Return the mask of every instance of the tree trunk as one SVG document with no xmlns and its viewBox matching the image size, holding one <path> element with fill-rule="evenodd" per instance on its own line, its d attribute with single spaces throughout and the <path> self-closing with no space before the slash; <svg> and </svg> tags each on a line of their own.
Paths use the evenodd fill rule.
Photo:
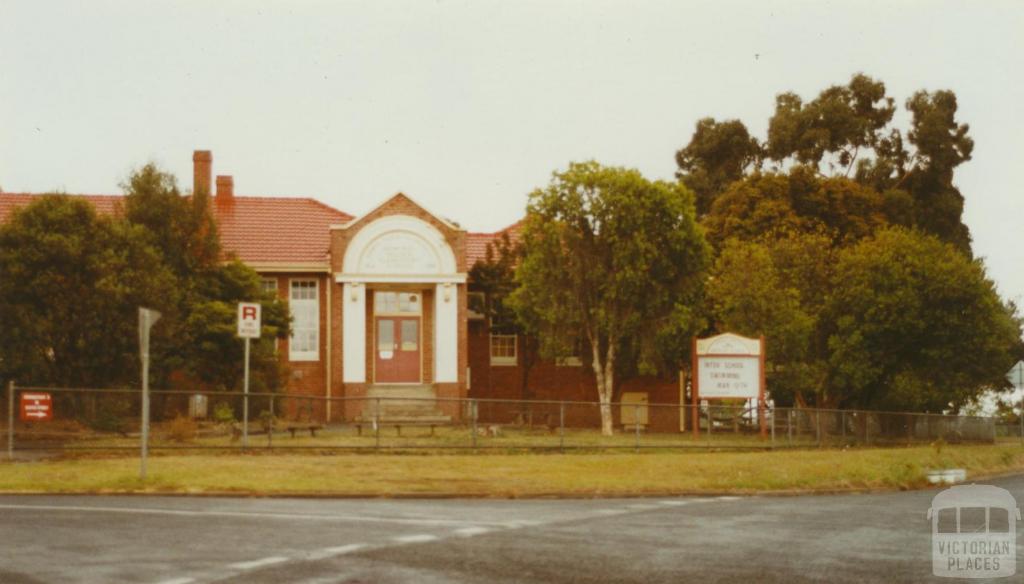
<svg viewBox="0 0 1024 584">
<path fill-rule="evenodd" d="M 610 397 L 602 392 L 600 399 L 600 410 L 602 430 L 602 435 L 607 436 L 613 436 L 614 432 L 612 407 L 610 401 Z"/>
<path fill-rule="evenodd" d="M 614 423 L 612 405 L 614 369 L 613 365 L 615 356 L 614 345 L 610 343 L 606 357 L 606 362 L 602 365 L 600 357 L 600 350 L 597 342 L 592 342 L 592 348 L 594 360 L 592 365 L 595 373 L 597 389 L 599 395 L 602 436 L 612 436 L 614 432 Z"/>
</svg>

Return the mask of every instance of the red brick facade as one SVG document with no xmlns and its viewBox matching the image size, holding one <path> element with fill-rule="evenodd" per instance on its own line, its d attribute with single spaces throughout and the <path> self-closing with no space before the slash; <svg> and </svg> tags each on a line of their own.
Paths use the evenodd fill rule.
<svg viewBox="0 0 1024 584">
<path fill-rule="evenodd" d="M 524 390 L 524 371 L 523 338 L 519 338 L 515 365 L 492 365 L 490 345 L 490 332 L 485 319 L 475 319 L 469 325 L 468 357 L 472 374 L 469 397 L 481 400 L 480 412 L 481 420 L 487 423 L 506 424 L 516 422 L 521 408 L 511 403 L 501 403 L 502 400 L 528 400 L 562 402 L 598 402 L 595 376 L 592 369 L 585 361 L 578 365 L 558 364 L 551 360 L 538 359 L 529 369 Z M 614 401 L 618 401 L 624 392 L 646 392 L 649 404 L 680 404 L 679 375 L 662 377 L 644 376 L 618 382 Z M 571 404 L 565 407 L 565 424 L 570 427 L 600 427 L 600 412 L 596 407 Z M 674 407 L 657 407 L 649 410 L 650 430 L 665 432 L 678 431 L 680 427 L 680 411 Z M 558 403 L 535 408 L 533 422 L 538 423 L 557 423 Z M 621 426 L 620 407 L 612 409 L 616 426 Z"/>
</svg>

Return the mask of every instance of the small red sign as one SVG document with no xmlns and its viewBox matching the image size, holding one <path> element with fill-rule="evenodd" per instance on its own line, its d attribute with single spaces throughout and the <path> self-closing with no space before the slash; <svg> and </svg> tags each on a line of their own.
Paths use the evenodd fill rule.
<svg viewBox="0 0 1024 584">
<path fill-rule="evenodd" d="M 30 392 L 25 392 L 21 394 L 21 402 L 20 419 L 23 421 L 44 421 L 52 419 L 52 397 L 50 393 Z"/>
</svg>

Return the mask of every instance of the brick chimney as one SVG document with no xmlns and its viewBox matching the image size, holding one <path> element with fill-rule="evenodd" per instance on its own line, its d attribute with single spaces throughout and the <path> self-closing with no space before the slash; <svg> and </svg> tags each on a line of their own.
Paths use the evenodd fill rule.
<svg viewBox="0 0 1024 584">
<path fill-rule="evenodd" d="M 216 200 L 219 202 L 224 202 L 231 201 L 234 195 L 233 190 L 233 177 L 229 175 L 218 175 L 216 178 Z"/>
<path fill-rule="evenodd" d="M 211 151 L 205 150 L 196 150 L 193 155 L 194 171 L 193 193 L 197 194 L 204 191 L 208 196 L 211 192 L 212 160 L 212 155 Z"/>
</svg>

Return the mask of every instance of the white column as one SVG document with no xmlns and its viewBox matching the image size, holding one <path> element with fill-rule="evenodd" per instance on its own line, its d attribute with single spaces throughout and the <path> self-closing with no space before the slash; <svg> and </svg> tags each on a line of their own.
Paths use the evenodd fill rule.
<svg viewBox="0 0 1024 584">
<path fill-rule="evenodd" d="M 457 382 L 458 364 L 458 309 L 457 284 L 443 283 L 436 286 L 434 320 L 434 362 L 435 382 L 442 383 L 452 383 Z"/>
<path fill-rule="evenodd" d="M 366 383 L 366 286 L 361 283 L 344 283 L 342 300 L 343 308 L 343 339 L 342 343 L 343 357 L 343 381 L 347 383 Z"/>
</svg>

